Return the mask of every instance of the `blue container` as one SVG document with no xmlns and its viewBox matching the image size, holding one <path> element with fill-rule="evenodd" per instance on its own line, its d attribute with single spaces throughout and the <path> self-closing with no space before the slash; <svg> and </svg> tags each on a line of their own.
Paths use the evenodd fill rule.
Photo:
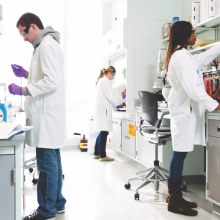
<svg viewBox="0 0 220 220">
<path fill-rule="evenodd" d="M 172 26 L 175 22 L 179 21 L 179 17 L 173 17 L 172 24 Z"/>
<path fill-rule="evenodd" d="M 8 122 L 7 121 L 7 112 L 5 104 L 0 104 L 0 121 Z M 3 117 L 3 121 L 2 119 Z"/>
</svg>

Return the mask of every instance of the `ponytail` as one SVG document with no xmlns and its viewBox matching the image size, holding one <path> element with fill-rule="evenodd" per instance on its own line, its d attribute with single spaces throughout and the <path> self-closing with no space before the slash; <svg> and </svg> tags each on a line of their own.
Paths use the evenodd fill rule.
<svg viewBox="0 0 220 220">
<path fill-rule="evenodd" d="M 98 83 L 101 78 L 103 78 L 106 73 L 105 72 L 106 70 L 105 69 L 101 69 L 100 74 L 97 80 L 96 85 L 96 87 Z"/>
</svg>

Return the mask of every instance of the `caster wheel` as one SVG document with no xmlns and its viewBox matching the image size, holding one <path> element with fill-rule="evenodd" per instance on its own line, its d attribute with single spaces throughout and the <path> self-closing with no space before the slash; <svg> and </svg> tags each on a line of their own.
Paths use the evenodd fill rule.
<svg viewBox="0 0 220 220">
<path fill-rule="evenodd" d="M 186 192 L 187 190 L 187 186 L 186 185 L 182 185 L 181 188 L 182 191 Z"/>
<path fill-rule="evenodd" d="M 139 194 L 137 192 L 134 197 L 136 199 L 134 200 L 139 200 Z"/>
<path fill-rule="evenodd" d="M 129 182 L 128 184 L 125 184 L 125 188 L 128 189 L 130 189 L 131 186 Z"/>
<path fill-rule="evenodd" d="M 29 172 L 32 173 L 33 172 L 33 168 L 29 168 Z"/>
<path fill-rule="evenodd" d="M 65 177 L 63 174 L 63 181 Z"/>
<path fill-rule="evenodd" d="M 38 183 L 38 179 L 33 179 L 32 182 L 33 184 L 37 184 Z"/>
</svg>

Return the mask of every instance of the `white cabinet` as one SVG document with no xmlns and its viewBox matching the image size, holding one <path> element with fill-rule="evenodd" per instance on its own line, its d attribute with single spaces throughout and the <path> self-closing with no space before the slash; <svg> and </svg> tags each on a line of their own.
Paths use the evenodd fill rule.
<svg viewBox="0 0 220 220">
<path fill-rule="evenodd" d="M 149 141 L 144 138 L 137 129 L 136 133 L 137 141 L 137 160 L 151 167 L 155 166 L 154 165 L 155 155 L 155 145 L 150 143 L 149 142 Z M 159 146 L 158 149 L 158 159 L 160 162 L 161 164 L 162 160 L 162 147 L 164 146 Z M 139 123 L 137 123 L 138 128 L 139 127 Z"/>
<path fill-rule="evenodd" d="M 136 158 L 136 134 L 135 136 L 136 123 L 134 121 L 126 120 L 122 120 L 122 152 L 129 156 L 133 158 Z"/>
<path fill-rule="evenodd" d="M 13 155 L 1 155 L 0 153 L 0 177 L 1 181 L 0 194 L 0 205 L 1 219 L 6 219 L 15 220 L 15 184 L 12 176 L 12 171 L 15 170 L 15 166 L 14 162 L 15 160 L 15 156 Z"/>
<path fill-rule="evenodd" d="M 113 118 L 112 124 L 113 122 L 113 128 L 111 142 L 111 147 L 119 151 L 121 151 L 122 146 L 121 143 L 121 136 L 122 138 L 121 133 L 122 133 L 121 130 L 122 130 L 121 127 L 121 119 L 119 119 Z"/>
</svg>

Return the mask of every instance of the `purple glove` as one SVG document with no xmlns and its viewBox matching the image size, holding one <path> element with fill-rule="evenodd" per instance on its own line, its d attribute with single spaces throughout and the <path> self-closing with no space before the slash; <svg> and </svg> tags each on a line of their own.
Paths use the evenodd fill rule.
<svg viewBox="0 0 220 220">
<path fill-rule="evenodd" d="M 11 94 L 18 95 L 22 95 L 22 87 L 19 86 L 15 84 L 12 84 L 8 86 L 9 91 Z"/>
<path fill-rule="evenodd" d="M 126 94 L 122 94 L 122 98 L 125 99 L 126 98 Z"/>
<path fill-rule="evenodd" d="M 116 108 L 123 108 L 123 104 L 116 106 Z"/>
<path fill-rule="evenodd" d="M 22 67 L 18 65 L 14 64 L 15 65 L 11 64 L 11 66 L 15 75 L 15 76 L 20 77 L 26 77 L 26 75 L 27 71 Z"/>
</svg>

